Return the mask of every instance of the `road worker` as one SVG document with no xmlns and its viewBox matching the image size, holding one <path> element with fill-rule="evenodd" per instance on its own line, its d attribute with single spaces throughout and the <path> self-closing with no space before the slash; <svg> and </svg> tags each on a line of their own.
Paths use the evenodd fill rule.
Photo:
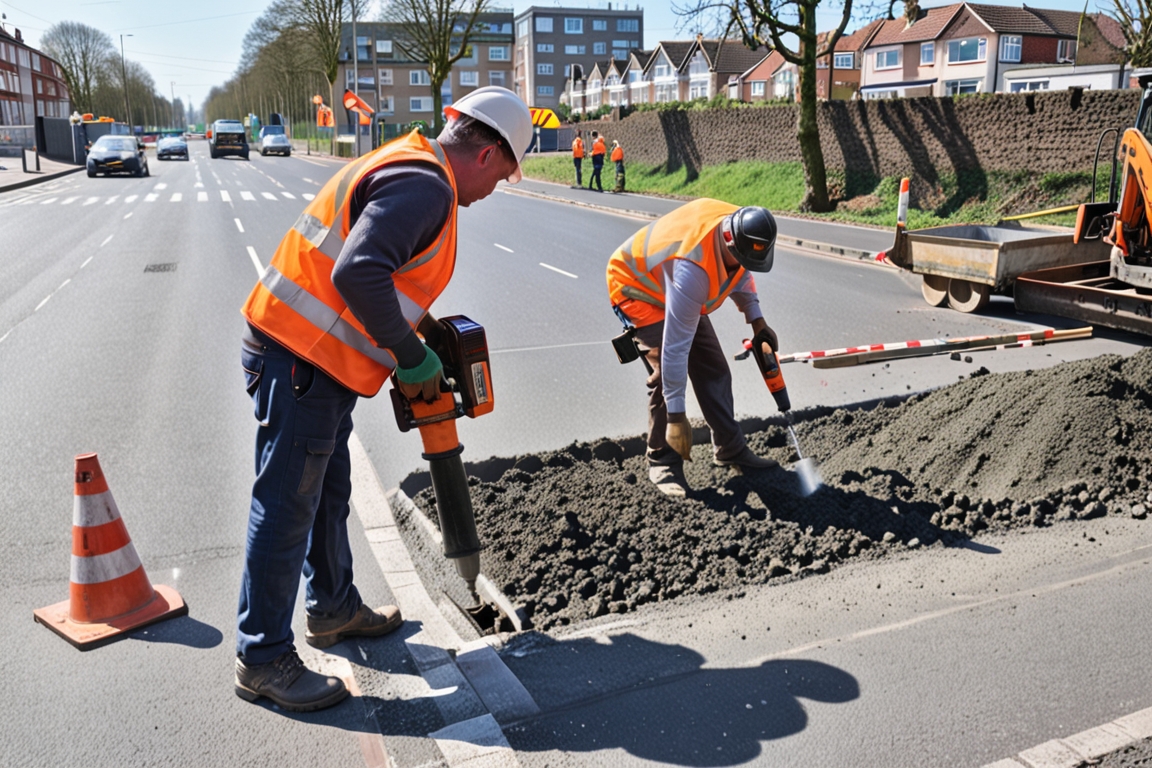
<svg viewBox="0 0 1152 768">
<path fill-rule="evenodd" d="M 575 187 L 582 188 L 582 162 L 585 155 L 585 148 L 581 132 L 578 128 L 575 132 L 575 137 L 572 143 L 572 154 L 575 171 L 576 182 Z"/>
<path fill-rule="evenodd" d="M 773 262 L 777 223 L 765 208 L 736 206 L 704 197 L 681 206 L 640 230 L 612 254 L 607 271 L 609 297 L 616 315 L 633 331 L 637 346 L 649 365 L 649 427 L 647 447 L 650 480 L 665 494 L 682 497 L 687 491 L 682 462 L 691 458 L 692 432 L 685 410 L 685 390 L 689 378 L 712 435 L 713 462 L 721 466 L 736 466 L 752 470 L 773 468 L 778 462 L 758 456 L 747 446 L 744 434 L 735 419 L 731 372 L 708 316 L 731 297 L 754 332 L 766 331 L 777 349 L 775 336 L 763 318 L 751 272 L 769 272 Z"/>
<path fill-rule="evenodd" d="M 605 141 L 598 131 L 594 130 L 591 133 L 593 141 L 591 150 L 591 154 L 593 169 L 590 179 L 589 190 L 593 189 L 591 184 L 595 183 L 598 191 L 603 192 L 601 180 L 601 174 L 607 149 Z"/>
<path fill-rule="evenodd" d="M 615 181 L 616 183 L 612 193 L 624 193 L 625 183 L 624 154 L 618 140 L 614 140 L 610 159 L 614 162 L 616 174 Z"/>
<path fill-rule="evenodd" d="M 348 694 L 340 679 L 307 670 L 295 652 L 291 623 L 301 572 L 306 577 L 306 642 L 323 649 L 345 638 L 386 634 L 402 624 L 397 607 L 369 608 L 354 585 L 347 524 L 351 489 L 349 441 L 352 411 L 359 397 L 373 397 L 395 370 L 398 388 L 408 399 L 438 397 L 443 366 L 433 348 L 440 325 L 427 311 L 452 276 L 456 256 L 457 211 L 489 196 L 499 181 L 520 181 L 520 159 L 533 138 L 529 109 L 512 91 L 492 86 L 475 90 L 445 109 L 450 121 L 436 142 L 415 131 L 348 165 L 325 185 L 285 236 L 242 310 L 248 324 L 242 347 L 242 364 L 257 419 L 256 465 L 239 606 L 235 692 L 249 701 L 264 697 L 287 711 L 309 711 L 333 705 Z"/>
</svg>

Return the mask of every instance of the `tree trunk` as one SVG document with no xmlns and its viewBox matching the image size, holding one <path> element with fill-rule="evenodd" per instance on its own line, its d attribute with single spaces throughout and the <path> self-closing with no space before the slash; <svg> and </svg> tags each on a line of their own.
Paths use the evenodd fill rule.
<svg viewBox="0 0 1152 768">
<path fill-rule="evenodd" d="M 805 173 L 805 194 L 800 206 L 800 211 L 825 212 L 832 210 L 827 191 L 826 173 L 817 117 L 816 58 L 815 44 L 802 47 L 803 63 L 800 70 L 800 104 L 797 136 L 800 146 Z M 815 32 L 815 4 L 805 6 L 804 26 Z"/>
<path fill-rule="evenodd" d="M 329 129 L 331 130 L 330 139 L 330 156 L 336 156 L 335 143 L 337 129 L 335 126 L 335 103 L 334 94 L 335 80 L 330 80 L 329 83 L 330 95 L 329 106 L 333 111 L 333 126 Z"/>
<path fill-rule="evenodd" d="M 439 136 L 443 128 L 443 109 L 442 88 L 443 80 L 438 81 L 432 79 L 433 115 L 433 123 L 431 137 Z"/>
</svg>

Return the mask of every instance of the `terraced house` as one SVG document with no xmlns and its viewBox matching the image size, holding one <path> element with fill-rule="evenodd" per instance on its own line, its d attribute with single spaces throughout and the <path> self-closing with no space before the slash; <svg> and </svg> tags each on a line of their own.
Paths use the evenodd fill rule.
<svg viewBox="0 0 1152 768">
<path fill-rule="evenodd" d="M 36 117 L 68 117 L 72 112 L 69 94 L 63 78 L 63 71 L 58 63 L 26 44 L 19 28 L 10 33 L 0 25 L 0 126 L 32 126 Z"/>
<path fill-rule="evenodd" d="M 1075 87 L 1114 88 L 1123 83 L 1123 42 L 1117 21 L 1102 13 L 1085 14 L 1082 25 L 1080 12 L 1009 6 L 961 3 L 926 10 L 911 5 L 907 16 L 884 22 L 864 50 L 860 92 L 866 98 L 929 96 L 951 96 L 974 93 L 1009 92 Z"/>
</svg>

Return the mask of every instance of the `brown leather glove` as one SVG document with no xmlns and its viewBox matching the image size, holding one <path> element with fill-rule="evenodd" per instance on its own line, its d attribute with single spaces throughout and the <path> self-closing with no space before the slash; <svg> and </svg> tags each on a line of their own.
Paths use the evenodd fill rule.
<svg viewBox="0 0 1152 768">
<path fill-rule="evenodd" d="M 776 334 L 766 323 L 763 318 L 759 318 L 750 324 L 754 336 L 763 331 L 768 335 L 772 347 L 772 351 L 779 352 L 779 344 Z"/>
<path fill-rule="evenodd" d="M 665 438 L 668 444 L 686 461 L 691 461 L 691 450 L 693 441 L 692 434 L 692 428 L 685 413 L 668 413 Z"/>
</svg>

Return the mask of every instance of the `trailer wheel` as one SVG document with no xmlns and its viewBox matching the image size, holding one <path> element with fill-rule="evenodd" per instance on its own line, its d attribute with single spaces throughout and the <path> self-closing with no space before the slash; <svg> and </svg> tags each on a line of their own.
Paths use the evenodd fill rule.
<svg viewBox="0 0 1152 768">
<path fill-rule="evenodd" d="M 985 307 L 989 303 L 991 291 L 989 285 L 951 278 L 948 282 L 948 304 L 954 310 L 966 313 L 973 313 Z"/>
<path fill-rule="evenodd" d="M 937 307 L 943 306 L 948 301 L 948 278 L 934 275 L 923 274 L 922 291 L 922 295 L 925 300 L 930 306 Z"/>
</svg>

